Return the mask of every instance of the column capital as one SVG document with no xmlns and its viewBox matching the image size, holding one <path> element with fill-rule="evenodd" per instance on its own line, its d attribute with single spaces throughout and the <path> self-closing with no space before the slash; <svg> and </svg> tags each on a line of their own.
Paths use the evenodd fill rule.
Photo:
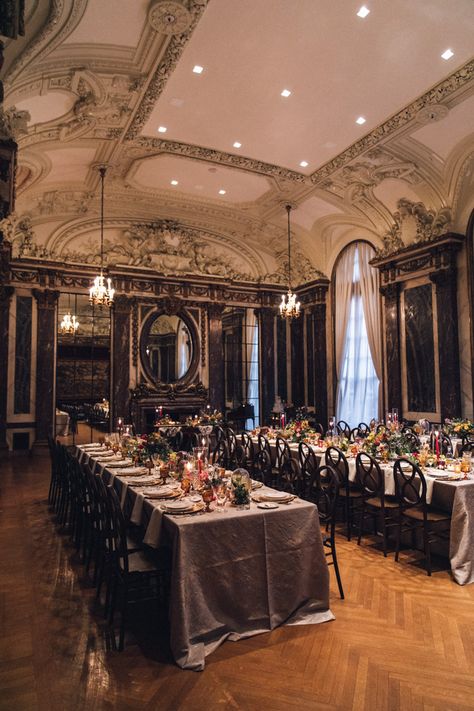
<svg viewBox="0 0 474 711">
<path fill-rule="evenodd" d="M 114 313 L 130 314 L 133 303 L 133 297 L 128 296 L 124 294 L 119 294 L 114 297 L 112 308 Z"/>
<path fill-rule="evenodd" d="M 54 310 L 60 295 L 60 292 L 56 290 L 46 289 L 42 290 L 38 289 L 33 289 L 32 293 L 37 302 L 38 309 L 50 310 Z"/>
<path fill-rule="evenodd" d="M 390 300 L 397 300 L 400 290 L 400 282 L 395 282 L 385 285 L 381 286 L 379 289 L 381 295 L 385 297 L 385 299 Z"/>
<path fill-rule="evenodd" d="M 222 315 L 225 307 L 224 304 L 216 303 L 209 303 L 207 307 L 208 318 L 217 320 L 222 318 Z"/>
</svg>

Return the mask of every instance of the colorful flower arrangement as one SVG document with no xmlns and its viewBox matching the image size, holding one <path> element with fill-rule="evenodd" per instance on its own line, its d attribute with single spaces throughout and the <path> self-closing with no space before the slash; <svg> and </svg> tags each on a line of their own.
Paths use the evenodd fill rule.
<svg viewBox="0 0 474 711">
<path fill-rule="evenodd" d="M 157 433 L 148 434 L 150 435 L 145 434 L 127 438 L 123 444 L 124 454 L 129 457 L 137 464 L 145 464 L 151 459 L 152 455 L 158 455 L 163 462 L 168 461 L 171 451 L 167 441 Z"/>
<path fill-rule="evenodd" d="M 474 434 L 474 423 L 468 419 L 456 418 L 451 419 L 446 419 L 445 422 L 444 429 L 446 433 L 452 436 L 457 436 L 461 437 L 464 435 Z"/>
<path fill-rule="evenodd" d="M 280 433 L 284 438 L 292 442 L 299 442 L 307 438 L 316 434 L 315 430 L 310 427 L 308 420 L 304 419 L 289 422 L 286 426 Z"/>
<path fill-rule="evenodd" d="M 413 448 L 412 444 L 405 436 L 403 432 L 397 429 L 389 429 L 385 427 L 381 427 L 377 430 L 372 430 L 365 439 L 362 445 L 362 449 L 373 456 L 381 456 L 384 452 L 388 451 L 390 456 L 402 456 L 411 453 Z"/>
</svg>

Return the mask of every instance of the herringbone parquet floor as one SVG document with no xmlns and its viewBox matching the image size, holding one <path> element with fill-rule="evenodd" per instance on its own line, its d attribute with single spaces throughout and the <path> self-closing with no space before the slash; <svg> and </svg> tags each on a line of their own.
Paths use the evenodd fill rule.
<svg viewBox="0 0 474 711">
<path fill-rule="evenodd" d="M 250 711 L 384 711 L 449 711 L 474 709 L 474 585 L 461 587 L 453 582 L 443 560 L 431 579 L 417 563 L 420 554 L 404 553 L 398 566 L 392 556 L 385 560 L 375 539 L 367 538 L 360 548 L 340 537 L 338 543 L 346 601 L 339 600 L 333 578 L 331 606 L 337 620 L 323 625 L 285 628 L 240 642 L 223 644 L 209 659 L 203 673 L 184 672 L 172 664 L 165 639 L 139 622 L 123 654 L 110 650 L 107 628 L 94 601 L 94 595 L 66 537 L 58 535 L 46 504 L 49 471 L 47 458 L 15 459 L 0 465 L 0 547 L 2 560 L 0 583 L 0 710 L 5 711 L 46 711 L 106 710 L 213 711 L 219 709 Z"/>
</svg>

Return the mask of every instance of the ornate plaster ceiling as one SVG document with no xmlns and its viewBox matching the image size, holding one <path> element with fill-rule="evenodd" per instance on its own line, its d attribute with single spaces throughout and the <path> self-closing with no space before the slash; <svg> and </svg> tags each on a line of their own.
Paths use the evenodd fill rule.
<svg viewBox="0 0 474 711">
<path fill-rule="evenodd" d="M 399 199 L 422 203 L 432 215 L 449 206 L 453 225 L 460 230 L 474 198 L 464 184 L 471 179 L 471 158 L 474 154 L 474 62 L 471 58 L 474 17 L 473 0 L 378 0 L 364 21 L 355 15 L 361 3 L 315 0 L 128 0 L 47 0 L 27 3 L 26 38 L 7 44 L 4 74 L 7 114 L 2 124 L 18 134 L 20 178 L 14 226 L 26 217 L 33 237 L 45 245 L 54 235 L 77 235 L 77 245 L 68 242 L 71 252 L 80 252 L 81 221 L 97 221 L 98 163 L 109 163 L 106 186 L 108 216 L 118 224 L 151 224 L 163 218 L 214 235 L 234 260 L 235 243 L 248 247 L 247 263 L 254 262 L 253 274 L 273 272 L 286 238 L 284 205 L 289 201 L 296 206 L 292 216 L 297 250 L 315 267 L 327 272 L 342 244 L 358 235 L 378 244 L 397 222 Z M 26 131 L 21 130 L 22 118 L 14 109 L 32 114 Z M 440 56 L 449 46 L 455 55 L 446 62 Z M 359 115 L 367 118 L 362 127 L 354 122 Z M 196 63 L 204 68 L 200 75 L 192 71 Z M 291 90 L 289 98 L 279 95 L 284 88 Z"/>
</svg>

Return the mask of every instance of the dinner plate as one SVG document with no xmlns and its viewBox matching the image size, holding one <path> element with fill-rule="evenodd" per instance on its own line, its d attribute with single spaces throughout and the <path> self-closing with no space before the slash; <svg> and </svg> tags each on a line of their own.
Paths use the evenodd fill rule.
<svg viewBox="0 0 474 711">
<path fill-rule="evenodd" d="M 278 509 L 279 507 L 277 503 L 267 502 L 262 502 L 258 504 L 257 505 L 258 508 L 267 510 L 274 509 Z"/>
<path fill-rule="evenodd" d="M 285 502 L 291 501 L 294 497 L 293 495 L 283 492 L 273 491 L 269 491 L 262 494 L 260 498 L 264 501 Z"/>
<path fill-rule="evenodd" d="M 176 512 L 184 512 L 193 509 L 196 504 L 192 502 L 188 499 L 184 499 L 180 501 L 172 501 L 168 503 L 164 506 L 165 511 Z"/>
<path fill-rule="evenodd" d="M 251 485 L 252 490 L 255 490 L 260 488 L 263 487 L 263 483 L 255 480 L 252 480 Z"/>
<path fill-rule="evenodd" d="M 169 489 L 169 488 L 165 491 L 163 486 L 159 488 L 149 489 L 143 489 L 142 493 L 146 498 L 153 499 L 173 499 L 177 498 L 181 496 L 181 492 L 175 489 Z"/>
<path fill-rule="evenodd" d="M 116 461 L 112 461 L 107 463 L 107 467 L 110 468 L 127 468 L 131 467 L 132 463 L 130 460 L 118 460 Z"/>
<path fill-rule="evenodd" d="M 439 479 L 443 478 L 447 478 L 450 476 L 450 472 L 441 470 L 438 470 L 434 469 L 434 470 L 427 472 L 429 476 L 439 478 Z"/>
</svg>

